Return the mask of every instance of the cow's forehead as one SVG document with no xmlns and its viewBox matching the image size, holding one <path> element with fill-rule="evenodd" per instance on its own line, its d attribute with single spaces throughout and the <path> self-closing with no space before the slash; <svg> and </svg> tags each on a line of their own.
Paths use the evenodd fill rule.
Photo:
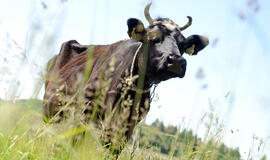
<svg viewBox="0 0 270 160">
<path fill-rule="evenodd" d="M 166 18 L 160 18 L 156 20 L 153 22 L 153 25 L 157 25 L 160 24 L 166 27 L 168 30 L 173 31 L 177 29 L 178 29 L 178 25 L 171 20 L 172 19 Z"/>
</svg>

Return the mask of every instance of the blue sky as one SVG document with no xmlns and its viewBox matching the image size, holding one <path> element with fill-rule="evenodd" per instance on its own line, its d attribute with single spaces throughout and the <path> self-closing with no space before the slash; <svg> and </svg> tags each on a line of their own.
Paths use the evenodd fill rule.
<svg viewBox="0 0 270 160">
<path fill-rule="evenodd" d="M 183 118 L 188 127 L 195 129 L 202 112 L 216 112 L 224 122 L 228 133 L 225 139 L 226 143 L 234 147 L 240 145 L 242 156 L 247 156 L 254 135 L 264 139 L 270 136 L 270 84 L 270 53 L 269 49 L 270 37 L 270 18 L 270 1 L 264 0 L 258 1 L 259 8 L 255 14 L 254 10 L 258 5 L 254 3 L 249 5 L 247 0 L 222 0 L 218 1 L 210 0 L 199 1 L 193 0 L 186 1 L 182 0 L 153 0 L 153 4 L 150 10 L 152 17 L 168 17 L 180 25 L 186 23 L 186 15 L 193 16 L 193 24 L 182 33 L 186 36 L 197 34 L 206 35 L 210 41 L 210 45 L 196 56 L 186 56 L 188 63 L 185 79 L 174 79 L 161 83 L 157 88 L 158 101 L 153 104 L 146 120 L 149 123 L 158 118 L 162 120 L 167 124 L 173 124 L 178 125 L 183 123 Z M 141 19 L 147 27 L 143 12 L 144 6 L 149 1 L 141 0 L 133 1 L 117 0 L 113 1 L 105 0 L 76 0 L 63 2 L 54 0 L 35 1 L 31 0 L 9 0 L 0 2 L 0 41 L 6 31 L 22 48 L 27 50 L 28 61 L 29 65 L 24 65 L 16 72 L 24 81 L 20 87 L 20 96 L 24 98 L 29 97 L 32 93 L 33 79 L 38 79 L 39 72 L 45 64 L 46 60 L 58 52 L 62 43 L 67 40 L 74 39 L 83 44 L 107 44 L 128 38 L 126 22 L 128 18 L 135 17 Z M 205 78 L 199 79 L 195 77 L 201 68 Z M 269 143 L 264 152 L 270 155 Z M 230 130 L 240 130 L 231 136 Z M 45 10 L 42 5 L 43 1 L 46 5 Z M 44 43 L 50 46 L 50 48 L 44 47 Z M 210 101 L 214 108 L 209 107 Z M 254 155 L 261 154 L 256 152 L 254 150 Z"/>
</svg>

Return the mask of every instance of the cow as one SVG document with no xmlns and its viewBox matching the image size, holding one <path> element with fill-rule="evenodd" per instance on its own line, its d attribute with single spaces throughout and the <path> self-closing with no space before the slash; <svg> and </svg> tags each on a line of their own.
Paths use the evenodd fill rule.
<svg viewBox="0 0 270 160">
<path fill-rule="evenodd" d="M 152 3 L 148 3 L 145 8 L 144 13 L 149 25 L 146 29 L 141 20 L 134 18 L 127 19 L 128 32 L 130 39 L 122 40 L 112 44 L 106 45 L 81 45 L 75 40 L 71 40 L 63 43 L 59 54 L 57 55 L 48 62 L 47 69 L 43 107 L 44 116 L 51 122 L 59 122 L 66 118 L 68 118 L 74 109 L 79 110 L 80 115 L 79 119 L 84 123 L 88 123 L 93 122 L 97 128 L 102 131 L 101 140 L 113 153 L 119 154 L 123 148 L 124 144 L 130 139 L 135 126 L 145 117 L 150 108 L 150 103 L 151 99 L 150 88 L 154 85 L 172 78 L 183 78 L 185 75 L 187 62 L 183 56 L 184 52 L 190 55 L 195 55 L 209 44 L 208 39 L 200 35 L 192 35 L 186 38 L 180 33 L 192 24 L 192 18 L 188 16 L 188 21 L 184 26 L 179 26 L 168 18 L 161 18 L 153 19 L 148 12 Z"/>
</svg>

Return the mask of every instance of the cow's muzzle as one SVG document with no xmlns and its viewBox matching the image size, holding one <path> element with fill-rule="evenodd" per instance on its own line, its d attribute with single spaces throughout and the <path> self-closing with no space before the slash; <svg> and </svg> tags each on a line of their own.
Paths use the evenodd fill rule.
<svg viewBox="0 0 270 160">
<path fill-rule="evenodd" d="M 182 56 L 181 58 L 179 58 L 175 60 L 174 60 L 170 63 L 168 63 L 168 71 L 176 77 L 178 77 L 183 78 L 185 75 L 187 62 L 186 61 Z"/>
</svg>

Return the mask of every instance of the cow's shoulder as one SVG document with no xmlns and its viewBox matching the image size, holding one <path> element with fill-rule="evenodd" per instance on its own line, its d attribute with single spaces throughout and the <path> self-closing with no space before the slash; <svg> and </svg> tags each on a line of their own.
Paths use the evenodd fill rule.
<svg viewBox="0 0 270 160">
<path fill-rule="evenodd" d="M 122 40 L 117 42 L 110 45 L 110 46 L 108 55 L 109 57 L 111 52 L 112 56 L 124 56 L 128 54 L 133 55 L 138 48 L 140 46 L 141 42 L 136 40 L 130 39 L 126 40 Z"/>
<path fill-rule="evenodd" d="M 122 40 L 115 43 L 113 44 L 115 44 L 122 47 L 127 48 L 131 48 L 138 47 L 142 42 L 132 39 L 128 39 L 126 40 Z"/>
</svg>

